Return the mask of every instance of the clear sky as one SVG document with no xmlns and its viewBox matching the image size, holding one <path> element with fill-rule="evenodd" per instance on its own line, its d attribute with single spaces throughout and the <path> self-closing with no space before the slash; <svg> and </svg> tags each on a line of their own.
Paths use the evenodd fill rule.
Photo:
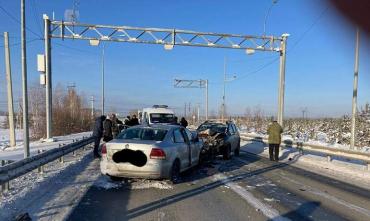
<svg viewBox="0 0 370 221">
<path fill-rule="evenodd" d="M 243 114 L 246 108 L 254 109 L 259 106 L 268 115 L 276 113 L 279 66 L 279 61 L 272 62 L 279 54 L 270 52 L 258 52 L 253 55 L 247 55 L 241 50 L 183 47 L 179 46 L 170 51 L 165 51 L 161 45 L 147 45 L 127 43 L 107 43 L 106 48 L 106 109 L 121 112 L 154 104 L 167 104 L 175 108 L 178 113 L 182 115 L 184 103 L 199 104 L 204 111 L 204 92 L 199 89 L 179 89 L 173 87 L 173 78 L 196 79 L 210 79 L 210 111 L 217 112 L 221 103 L 224 59 L 226 57 L 228 74 L 237 76 L 236 80 L 227 84 L 226 91 L 227 111 L 234 114 Z M 307 107 L 309 117 L 340 116 L 350 112 L 352 95 L 354 61 L 355 27 L 337 16 L 335 9 L 321 0 L 279 0 L 272 8 L 267 21 L 266 34 L 279 35 L 289 32 L 286 74 L 286 89 L 285 104 L 286 116 L 301 116 L 302 108 Z M 199 31 L 261 35 L 265 16 L 272 3 L 271 0 L 226 0 L 144 1 L 79 0 L 79 22 L 83 23 L 183 29 Z M 52 39 L 53 85 L 60 83 L 66 86 L 71 82 L 75 83 L 78 89 L 88 96 L 95 95 L 96 105 L 100 107 L 101 75 L 101 48 L 89 46 L 87 41 Z M 27 47 L 29 86 L 37 84 L 39 76 L 36 66 L 36 54 L 43 53 L 43 40 L 33 40 L 43 33 L 42 13 L 47 13 L 51 18 L 54 11 L 56 20 L 62 20 L 66 9 L 71 9 L 74 1 L 26 0 L 27 27 L 35 33 L 27 32 L 29 43 Z M 11 38 L 11 51 L 15 100 L 21 97 L 20 44 L 20 25 L 0 9 L 0 32 L 9 31 Z M 360 107 L 370 100 L 370 68 L 369 64 L 370 54 L 369 36 L 362 33 L 361 38 L 359 85 L 358 97 Z M 0 36 L 0 109 L 6 110 L 6 90 L 3 45 L 3 38 Z M 0 5 L 15 18 L 20 20 L 20 1 L 0 0 Z"/>
</svg>

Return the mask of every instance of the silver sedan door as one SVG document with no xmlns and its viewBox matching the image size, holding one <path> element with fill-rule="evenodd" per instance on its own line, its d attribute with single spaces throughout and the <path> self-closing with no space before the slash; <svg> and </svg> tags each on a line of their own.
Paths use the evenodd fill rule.
<svg viewBox="0 0 370 221">
<path fill-rule="evenodd" d="M 188 144 L 187 144 L 182 132 L 180 128 L 176 128 L 173 132 L 174 140 L 180 159 L 181 164 L 181 168 L 185 168 L 189 167 L 190 163 L 189 157 L 190 153 Z"/>
</svg>

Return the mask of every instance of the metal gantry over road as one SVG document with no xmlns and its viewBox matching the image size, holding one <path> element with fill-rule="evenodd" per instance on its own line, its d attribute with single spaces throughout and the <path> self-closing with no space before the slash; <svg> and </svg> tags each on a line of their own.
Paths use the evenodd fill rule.
<svg viewBox="0 0 370 221">
<path fill-rule="evenodd" d="M 262 36 L 204 32 L 200 32 L 177 29 L 147 28 L 137 27 L 88 24 L 50 20 L 47 15 L 44 15 L 45 33 L 45 52 L 46 76 L 47 128 L 47 138 L 51 137 L 52 100 L 51 71 L 51 38 L 69 39 L 78 40 L 86 40 L 92 42 L 108 41 L 115 42 L 151 44 L 155 44 L 164 45 L 165 50 L 171 50 L 176 46 L 208 47 L 211 48 L 237 49 L 245 50 L 248 55 L 256 51 L 278 52 L 280 57 L 280 74 L 279 85 L 278 108 L 278 121 L 282 126 L 283 120 L 284 102 L 286 45 L 288 34 L 284 34 L 278 37 L 272 36 Z"/>
<path fill-rule="evenodd" d="M 197 80 L 188 80 L 178 79 L 174 79 L 174 87 L 177 88 L 205 88 L 205 117 L 207 121 L 208 119 L 208 80 L 201 80 L 203 79 Z M 198 118 L 199 120 L 199 117 Z"/>
</svg>

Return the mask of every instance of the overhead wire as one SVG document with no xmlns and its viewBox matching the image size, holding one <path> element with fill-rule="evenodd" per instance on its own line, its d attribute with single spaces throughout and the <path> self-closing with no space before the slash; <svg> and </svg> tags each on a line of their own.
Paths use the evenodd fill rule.
<svg viewBox="0 0 370 221">
<path fill-rule="evenodd" d="M 3 7 L 0 4 L 0 9 L 9 17 L 14 21 L 21 25 L 21 22 L 14 16 Z M 38 37 L 42 38 L 42 35 L 39 35 L 39 34 L 35 32 L 31 29 L 26 26 L 26 29 Z"/>
<path fill-rule="evenodd" d="M 326 13 L 328 11 L 329 7 L 330 6 L 327 6 L 312 23 L 299 37 L 292 45 L 292 47 L 288 50 L 286 51 L 286 55 L 289 51 L 290 52 L 295 49 L 296 46 L 303 40 L 306 35 L 321 19 Z M 239 77 L 235 80 L 243 79 L 247 77 L 257 73 L 261 71 L 269 66 L 273 64 L 278 60 L 279 60 L 279 57 L 276 58 L 268 62 L 255 70 L 252 71 L 241 75 L 243 76 L 241 77 Z"/>
</svg>

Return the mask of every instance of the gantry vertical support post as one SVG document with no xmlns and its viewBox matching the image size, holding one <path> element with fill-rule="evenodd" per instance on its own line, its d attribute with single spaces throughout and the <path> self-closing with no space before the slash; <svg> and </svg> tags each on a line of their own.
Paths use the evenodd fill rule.
<svg viewBox="0 0 370 221">
<path fill-rule="evenodd" d="M 44 38 L 45 56 L 46 78 L 46 136 L 49 140 L 52 136 L 52 84 L 51 63 L 51 48 L 50 27 L 50 21 L 47 15 L 43 15 L 44 23 Z"/>
<path fill-rule="evenodd" d="M 284 103 L 285 83 L 285 76 L 286 56 L 286 43 L 288 35 L 283 34 L 281 43 L 280 52 L 280 62 L 279 81 L 278 101 L 278 109 L 277 120 L 279 124 L 283 127 L 284 109 Z"/>
</svg>

